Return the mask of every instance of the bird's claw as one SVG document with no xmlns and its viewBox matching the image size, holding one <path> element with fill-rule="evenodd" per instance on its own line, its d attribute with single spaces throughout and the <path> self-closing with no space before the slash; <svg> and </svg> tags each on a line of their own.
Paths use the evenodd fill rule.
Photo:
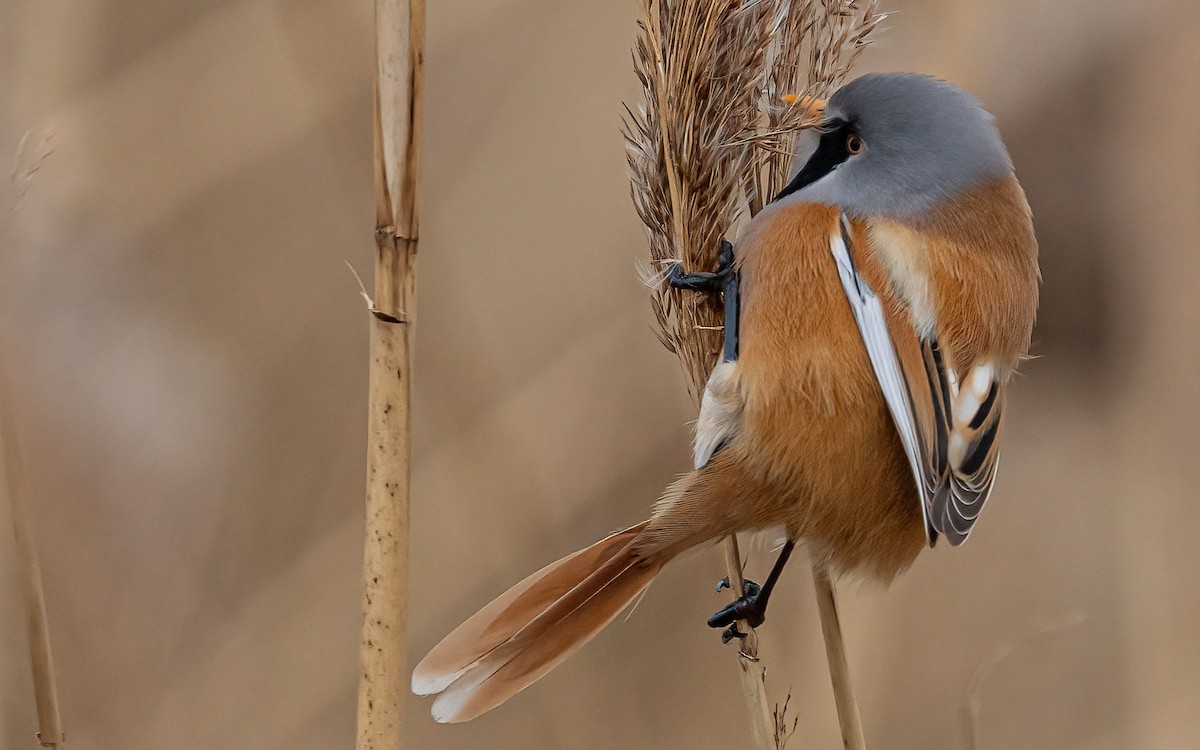
<svg viewBox="0 0 1200 750">
<path fill-rule="evenodd" d="M 721 638 L 722 644 L 727 644 L 735 638 L 741 639 L 746 637 L 747 634 L 741 631 L 738 626 L 736 621 L 722 632 Z"/>
<path fill-rule="evenodd" d="M 740 632 L 736 627 L 737 621 L 744 620 L 752 627 L 759 627 L 765 620 L 765 600 L 760 598 L 761 587 L 753 581 L 745 580 L 743 584 L 743 595 L 726 606 L 709 618 L 708 625 L 714 628 L 732 627 L 723 634 L 723 642 L 727 642 L 734 637 L 744 637 L 745 634 Z M 717 584 L 717 591 L 729 587 L 729 579 L 725 578 Z"/>
<path fill-rule="evenodd" d="M 749 596 L 756 595 L 761 591 L 761 587 L 753 581 L 748 579 L 743 579 L 743 594 Z M 721 579 L 716 583 L 715 588 L 717 592 L 731 588 L 730 578 L 727 576 Z"/>
<path fill-rule="evenodd" d="M 718 267 L 716 272 L 685 272 L 681 263 L 673 263 L 668 270 L 666 281 L 672 288 L 715 293 L 723 291 L 727 279 L 733 271 L 734 261 L 734 249 L 732 244 L 723 239 L 721 249 L 718 254 Z"/>
</svg>

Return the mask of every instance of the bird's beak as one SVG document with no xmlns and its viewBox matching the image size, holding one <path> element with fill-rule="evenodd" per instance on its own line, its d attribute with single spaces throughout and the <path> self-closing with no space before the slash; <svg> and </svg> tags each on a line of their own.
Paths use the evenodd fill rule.
<svg viewBox="0 0 1200 750">
<path fill-rule="evenodd" d="M 826 106 L 826 100 L 808 96 L 799 96 L 795 94 L 786 94 L 779 97 L 790 105 L 802 108 L 801 123 L 802 128 L 812 127 L 820 123 L 822 115 Z"/>
<path fill-rule="evenodd" d="M 828 127 L 821 130 L 821 136 L 814 150 L 809 153 L 806 161 L 792 179 L 772 200 L 778 201 L 830 174 L 850 156 L 845 147 L 849 125 L 842 121 L 836 120 L 830 123 L 825 123 L 824 113 L 828 102 L 812 97 L 782 96 L 793 108 L 804 108 L 799 111 L 800 118 L 796 127 L 801 129 L 818 127 L 824 124 Z M 789 118 L 794 115 L 789 112 Z"/>
</svg>

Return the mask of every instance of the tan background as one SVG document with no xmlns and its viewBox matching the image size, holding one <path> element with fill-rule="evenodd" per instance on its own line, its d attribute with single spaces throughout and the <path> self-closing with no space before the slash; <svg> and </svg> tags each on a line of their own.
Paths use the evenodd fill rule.
<svg viewBox="0 0 1200 750">
<path fill-rule="evenodd" d="M 80 748 L 349 748 L 354 726 L 366 347 L 364 310 L 343 259 L 366 271 L 371 257 L 369 5 L 296 0 L 13 0 L 0 4 L 0 163 L 28 129 L 51 132 L 54 146 L 0 256 L 5 325 L 29 467 L 70 746 Z M 892 0 L 897 13 L 864 68 L 932 71 L 972 87 L 998 115 L 1037 216 L 1046 285 L 1036 353 L 1017 389 L 999 491 L 971 545 L 928 553 L 890 589 L 843 587 L 850 655 L 873 748 L 966 748 L 962 715 L 971 696 L 979 703 L 978 748 L 1187 748 L 1200 746 L 1200 553 L 1196 552 L 1197 420 L 1200 416 L 1200 104 L 1200 7 L 1192 0 Z M 529 570 L 644 516 L 657 491 L 687 464 L 690 409 L 675 363 L 654 340 L 647 301 L 633 270 L 645 242 L 630 205 L 618 125 L 621 101 L 636 95 L 629 64 L 635 4 L 537 0 L 462 0 L 429 4 L 428 113 L 415 420 L 411 652 L 421 654 L 451 626 Z M 506 707 L 466 727 L 434 726 L 424 698 L 409 701 L 411 748 L 741 748 L 748 736 L 729 652 L 702 622 L 719 604 L 717 554 L 703 551 L 670 568 L 633 615 Z M 775 696 L 792 687 L 803 730 L 791 749 L 839 745 L 807 573 L 794 564 L 763 636 Z M 0 536 L 0 747 L 31 747 L 35 722 L 9 534 Z"/>
</svg>

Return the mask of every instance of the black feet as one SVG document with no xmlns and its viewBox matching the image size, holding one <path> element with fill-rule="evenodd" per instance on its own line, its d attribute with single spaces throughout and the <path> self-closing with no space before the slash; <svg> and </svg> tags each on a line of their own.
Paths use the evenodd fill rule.
<svg viewBox="0 0 1200 750">
<path fill-rule="evenodd" d="M 685 273 L 680 264 L 672 265 L 667 275 L 667 282 L 672 288 L 704 292 L 711 294 L 722 294 L 725 311 L 724 342 L 722 357 L 724 361 L 736 361 L 738 354 L 739 286 L 738 276 L 735 266 L 734 246 L 727 240 L 722 240 L 722 245 L 718 255 L 718 267 L 715 273 L 705 272 Z"/>
<path fill-rule="evenodd" d="M 738 622 L 745 620 L 752 628 L 757 628 L 765 622 L 766 609 L 773 589 L 796 544 L 790 540 L 784 544 L 776 561 L 765 582 L 761 587 L 752 581 L 745 580 L 743 586 L 743 595 L 710 617 L 708 621 L 709 626 L 715 628 L 726 628 L 722 635 L 722 642 L 727 643 L 734 638 L 741 638 L 747 635 L 738 628 Z M 727 577 L 717 584 L 718 591 L 731 586 Z"/>
<path fill-rule="evenodd" d="M 736 629 L 736 622 L 743 619 L 752 627 L 758 628 L 765 620 L 765 613 L 768 597 L 763 595 L 762 588 L 754 581 L 744 580 L 743 596 L 727 605 L 708 619 L 708 627 L 719 628 L 731 626 L 730 638 L 745 635 Z M 729 587 L 729 582 L 727 578 L 718 583 L 718 590 Z M 729 638 L 723 638 L 723 642 L 728 642 Z"/>
<path fill-rule="evenodd" d="M 725 291 L 726 281 L 733 272 L 734 256 L 733 245 L 724 239 L 718 257 L 718 268 L 715 273 L 705 272 L 685 273 L 681 265 L 676 264 L 671 267 L 667 276 L 667 281 L 673 288 L 714 293 Z"/>
</svg>

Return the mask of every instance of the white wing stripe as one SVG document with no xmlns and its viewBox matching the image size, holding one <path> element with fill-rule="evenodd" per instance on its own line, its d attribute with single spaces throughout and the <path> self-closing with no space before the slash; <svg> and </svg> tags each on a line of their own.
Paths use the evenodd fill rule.
<svg viewBox="0 0 1200 750">
<path fill-rule="evenodd" d="M 920 457 L 919 437 L 915 418 L 904 378 L 888 329 L 882 303 L 854 268 L 843 232 L 838 230 L 831 237 L 831 249 L 845 293 L 850 305 L 878 381 L 898 432 L 916 484 L 928 542 L 933 540 L 928 510 L 924 495 L 925 480 Z"/>
</svg>

